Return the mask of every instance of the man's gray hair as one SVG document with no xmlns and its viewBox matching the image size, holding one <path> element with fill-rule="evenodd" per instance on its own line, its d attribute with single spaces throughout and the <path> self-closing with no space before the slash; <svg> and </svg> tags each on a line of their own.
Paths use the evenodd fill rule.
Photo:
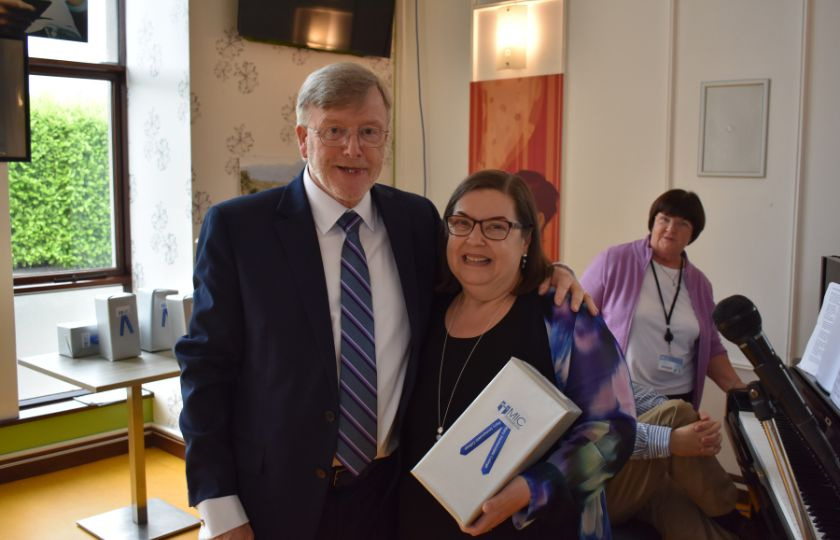
<svg viewBox="0 0 840 540">
<path fill-rule="evenodd" d="M 370 88 L 375 87 L 379 90 L 385 105 L 388 123 L 390 121 L 391 99 L 387 89 L 379 78 L 367 68 L 355 63 L 343 62 L 328 65 L 310 74 L 303 83 L 299 91 L 296 106 L 297 124 L 305 126 L 308 121 L 309 107 L 315 107 L 325 109 L 358 104 L 363 102 Z"/>
</svg>

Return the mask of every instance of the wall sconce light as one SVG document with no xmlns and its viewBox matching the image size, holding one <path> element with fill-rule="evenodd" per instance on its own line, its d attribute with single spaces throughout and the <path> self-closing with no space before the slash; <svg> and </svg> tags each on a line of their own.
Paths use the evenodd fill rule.
<svg viewBox="0 0 840 540">
<path fill-rule="evenodd" d="M 496 25 L 496 69 L 500 70 L 507 69 L 524 69 L 526 65 L 526 51 L 528 39 L 528 6 L 521 4 L 502 6 L 497 12 Z"/>
</svg>

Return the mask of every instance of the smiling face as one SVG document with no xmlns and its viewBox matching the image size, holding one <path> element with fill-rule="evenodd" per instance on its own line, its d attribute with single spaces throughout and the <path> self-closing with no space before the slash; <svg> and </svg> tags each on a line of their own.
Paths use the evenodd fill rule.
<svg viewBox="0 0 840 540">
<path fill-rule="evenodd" d="M 476 224 L 470 235 L 461 237 L 452 235 L 448 236 L 446 248 L 447 262 L 452 273 L 464 289 L 465 293 L 484 298 L 492 298 L 512 291 L 520 279 L 520 263 L 522 255 L 527 253 L 531 234 L 518 228 L 513 228 L 505 240 L 489 240 L 482 234 L 480 225 Z M 506 219 L 511 222 L 518 222 L 513 199 L 509 196 L 499 191 L 491 189 L 479 189 L 465 193 L 453 208 L 452 215 L 464 215 L 479 221 L 494 218 Z"/>
<path fill-rule="evenodd" d="M 296 132 L 302 157 L 307 161 L 309 172 L 314 182 L 325 192 L 341 204 L 349 208 L 354 207 L 374 184 L 380 174 L 385 156 L 386 144 L 376 148 L 360 146 L 357 132 L 362 127 L 375 127 L 382 130 L 387 130 L 388 115 L 384 100 L 376 87 L 371 87 L 361 102 L 342 107 L 324 109 L 315 107 L 308 108 L 307 126 L 301 125 L 296 126 Z M 324 145 L 315 130 L 323 130 L 329 127 L 339 127 L 348 129 L 350 134 L 345 144 L 333 147 Z"/>
<path fill-rule="evenodd" d="M 671 216 L 660 212 L 655 216 L 651 233 L 650 245 L 653 251 L 654 260 L 667 266 L 678 267 L 680 262 L 682 253 L 692 238 L 693 225 L 687 220 L 677 216 Z"/>
</svg>

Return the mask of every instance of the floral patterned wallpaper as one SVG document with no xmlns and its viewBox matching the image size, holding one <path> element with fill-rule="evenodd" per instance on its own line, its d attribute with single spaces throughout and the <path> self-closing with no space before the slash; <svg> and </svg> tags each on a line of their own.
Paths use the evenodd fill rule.
<svg viewBox="0 0 840 540">
<path fill-rule="evenodd" d="M 126 2 L 126 51 L 128 96 L 129 162 L 132 273 L 135 290 L 142 287 L 171 288 L 184 292 L 191 291 L 193 220 L 192 183 L 190 145 L 190 113 L 192 107 L 189 76 L 189 33 L 188 0 L 147 0 L 143 2 Z M 180 391 L 177 378 L 145 385 L 155 393 L 155 423 L 175 429 L 180 408 Z"/>
<path fill-rule="evenodd" d="M 298 167 L 300 158 L 294 133 L 296 92 L 308 73 L 335 61 L 356 61 L 369 67 L 392 88 L 393 76 L 391 59 L 348 56 L 243 40 L 236 31 L 237 0 L 194 0 L 187 11 L 187 0 L 151 0 L 142 3 L 128 2 L 128 42 L 129 81 L 132 242 L 133 273 L 136 287 L 170 287 L 185 291 L 189 287 L 195 243 L 204 215 L 211 205 L 240 194 L 240 170 L 247 161 Z M 144 385 L 155 392 L 155 423 L 178 433 L 177 421 L 182 403 L 177 379 Z M 393 185 L 390 154 L 379 181 Z"/>
</svg>

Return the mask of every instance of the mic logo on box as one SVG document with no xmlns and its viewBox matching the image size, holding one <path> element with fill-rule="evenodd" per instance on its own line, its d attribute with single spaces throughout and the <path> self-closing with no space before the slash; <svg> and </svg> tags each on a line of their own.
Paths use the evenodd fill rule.
<svg viewBox="0 0 840 540">
<path fill-rule="evenodd" d="M 518 411 L 505 401 L 502 400 L 497 408 L 502 415 L 514 428 L 519 429 L 525 425 L 528 420 L 523 416 Z"/>
</svg>

